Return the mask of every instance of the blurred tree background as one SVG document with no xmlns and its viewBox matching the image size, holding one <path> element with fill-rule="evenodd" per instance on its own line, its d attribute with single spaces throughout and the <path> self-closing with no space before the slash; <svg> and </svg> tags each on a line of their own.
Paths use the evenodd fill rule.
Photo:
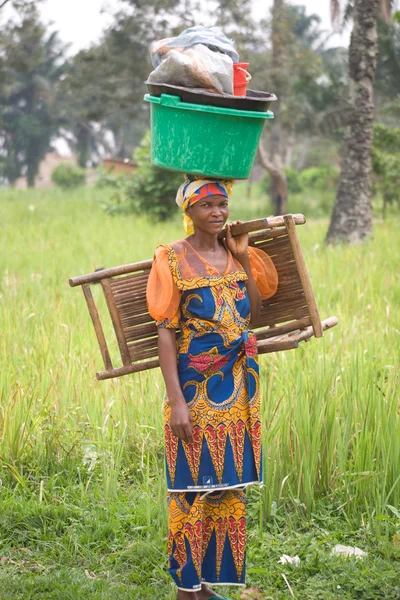
<svg viewBox="0 0 400 600">
<path fill-rule="evenodd" d="M 13 2 L 14 12 L 11 20 L 0 22 L 0 182 L 12 186 L 19 177 L 26 176 L 29 186 L 34 186 L 40 163 L 56 139 L 64 138 L 75 154 L 80 168 L 100 165 L 104 156 L 131 158 L 144 136 L 149 123 L 148 108 L 142 101 L 146 88 L 144 82 L 152 69 L 149 54 L 150 42 L 172 35 L 194 24 L 219 25 L 229 37 L 234 38 L 242 60 L 248 60 L 253 78 L 251 87 L 275 92 L 279 98 L 274 109 L 277 118 L 261 144 L 258 162 L 269 173 L 268 182 L 274 213 L 290 211 L 290 194 L 304 182 L 320 176 L 322 183 L 327 172 L 338 172 L 354 117 L 350 81 L 356 77 L 349 67 L 349 50 L 329 44 L 332 31 L 323 30 L 319 15 L 309 13 L 301 3 L 274 0 L 271 12 L 266 10 L 264 19 L 256 21 L 252 18 L 252 0 L 209 0 L 206 11 L 197 0 L 122 0 L 110 26 L 103 33 L 98 42 L 72 56 L 55 31 L 45 27 L 41 20 L 40 1 L 21 0 Z M 376 123 L 389 128 L 398 127 L 400 115 L 400 27 L 398 13 L 389 18 L 394 7 L 391 1 L 368 0 L 374 12 L 378 36 L 378 53 L 374 89 L 375 110 L 371 107 Z M 388 160 L 392 138 L 377 130 L 374 154 L 375 190 L 381 193 L 388 177 L 390 192 L 385 201 L 398 206 L 399 182 L 393 168 L 388 176 Z M 362 23 L 362 3 L 356 0 L 342 4 L 342 15 L 339 0 L 332 0 L 332 9 L 337 25 L 344 22 Z M 342 205 L 356 202 L 348 194 L 345 180 L 339 180 L 338 202 Z M 364 150 L 368 154 L 373 135 L 365 131 L 366 145 Z M 314 170 L 308 178 L 301 174 L 309 168 Z M 128 198 L 136 185 L 129 184 Z M 365 190 L 365 203 L 369 199 L 367 186 Z M 157 175 L 151 172 L 151 185 Z"/>
</svg>

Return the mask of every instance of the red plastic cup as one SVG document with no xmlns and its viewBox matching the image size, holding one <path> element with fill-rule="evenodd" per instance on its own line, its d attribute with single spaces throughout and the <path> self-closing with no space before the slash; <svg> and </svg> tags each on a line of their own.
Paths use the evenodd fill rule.
<svg viewBox="0 0 400 600">
<path fill-rule="evenodd" d="M 234 96 L 246 96 L 247 87 L 251 77 L 247 70 L 249 63 L 233 63 L 233 78 Z"/>
</svg>

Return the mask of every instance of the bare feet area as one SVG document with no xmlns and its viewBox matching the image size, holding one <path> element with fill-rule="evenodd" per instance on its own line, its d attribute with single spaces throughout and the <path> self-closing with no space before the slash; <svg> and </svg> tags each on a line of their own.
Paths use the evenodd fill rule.
<svg viewBox="0 0 400 600">
<path fill-rule="evenodd" d="M 209 587 L 205 585 L 202 585 L 202 588 L 200 592 L 198 592 L 197 597 L 198 595 L 198 600 L 207 600 L 214 597 L 219 595 L 218 593 L 214 591 Z"/>
<path fill-rule="evenodd" d="M 180 590 L 178 590 L 177 600 L 208 600 L 218 595 L 219 594 L 207 586 L 203 585 L 201 591 L 195 592 L 187 592 Z"/>
<path fill-rule="evenodd" d="M 178 589 L 177 600 L 199 600 L 199 598 L 197 592 L 186 592 Z"/>
</svg>

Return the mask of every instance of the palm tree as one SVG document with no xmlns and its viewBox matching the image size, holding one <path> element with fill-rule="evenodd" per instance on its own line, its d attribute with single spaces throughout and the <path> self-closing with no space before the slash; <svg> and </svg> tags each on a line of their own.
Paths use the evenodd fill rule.
<svg viewBox="0 0 400 600">
<path fill-rule="evenodd" d="M 369 236 L 372 232 L 371 191 L 370 183 L 372 132 L 374 115 L 373 85 L 376 73 L 378 49 L 377 24 L 380 8 L 384 18 L 389 19 L 391 7 L 391 0 L 354 0 L 346 5 L 346 13 L 352 12 L 353 24 L 349 53 L 350 99 L 351 105 L 350 118 L 347 125 L 344 141 L 341 174 L 334 207 L 326 239 L 326 243 L 347 242 L 360 242 Z M 331 0 L 332 17 L 334 22 L 338 20 L 340 13 L 340 0 Z"/>
</svg>

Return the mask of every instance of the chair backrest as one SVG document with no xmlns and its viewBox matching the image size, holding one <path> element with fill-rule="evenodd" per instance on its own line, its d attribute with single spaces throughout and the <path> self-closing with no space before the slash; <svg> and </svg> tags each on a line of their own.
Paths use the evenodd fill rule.
<svg viewBox="0 0 400 600">
<path fill-rule="evenodd" d="M 93 323 L 106 370 L 97 373 L 98 379 L 105 379 L 153 368 L 158 366 L 157 329 L 154 321 L 148 312 L 146 301 L 146 287 L 153 260 L 140 262 L 104 270 L 71 279 L 69 284 L 73 287 L 81 285 Z M 252 328 L 256 331 L 260 353 L 283 350 L 295 347 L 285 336 L 291 332 L 302 330 L 311 326 L 315 337 L 322 337 L 322 328 L 315 299 L 297 235 L 295 225 L 305 223 L 304 215 L 287 215 L 243 223 L 232 230 L 233 234 L 249 230 L 249 244 L 263 250 L 271 257 L 278 271 L 279 281 L 277 292 L 274 296 L 263 302 L 259 321 Z M 96 282 L 101 283 L 118 344 L 122 361 L 122 367 L 113 367 L 99 314 L 89 285 Z"/>
</svg>

